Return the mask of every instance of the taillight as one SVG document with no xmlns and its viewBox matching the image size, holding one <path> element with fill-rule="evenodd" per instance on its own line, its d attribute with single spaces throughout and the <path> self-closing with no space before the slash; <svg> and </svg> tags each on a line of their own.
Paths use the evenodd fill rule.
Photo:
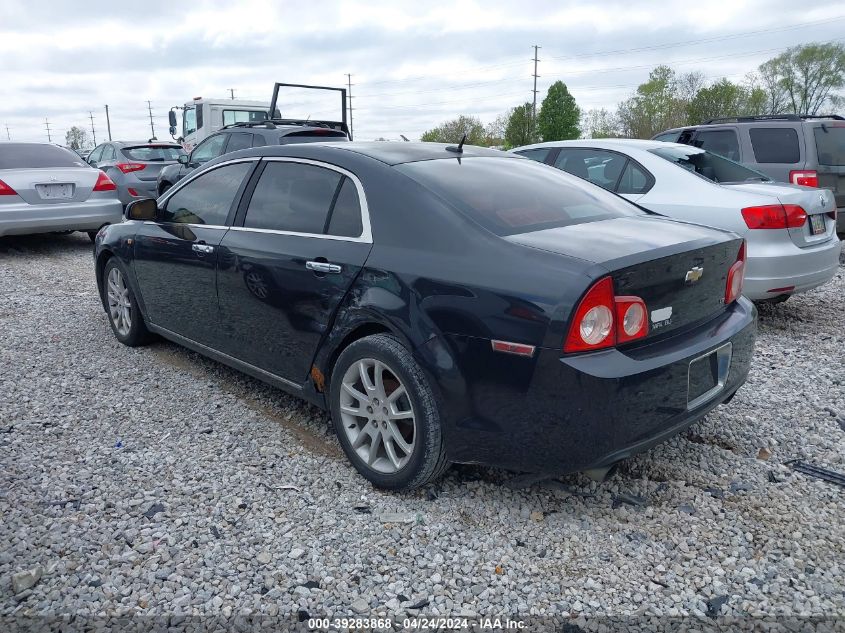
<svg viewBox="0 0 845 633">
<path fill-rule="evenodd" d="M 0 195 L 17 195 L 16 191 L 0 179 Z"/>
<path fill-rule="evenodd" d="M 128 173 L 138 171 L 145 169 L 146 165 L 138 163 L 117 163 L 116 166 L 119 169 L 124 173 Z"/>
<path fill-rule="evenodd" d="M 772 229 L 799 228 L 804 225 L 807 219 L 807 213 L 803 208 L 797 205 L 785 205 L 775 204 L 743 208 L 741 212 L 745 222 L 749 229 Z"/>
<path fill-rule="evenodd" d="M 741 294 L 744 281 L 744 277 L 746 254 L 746 244 L 744 240 L 740 247 L 737 259 L 728 271 L 725 295 L 725 306 L 739 298 Z"/>
<path fill-rule="evenodd" d="M 577 307 L 563 348 L 563 352 L 574 352 L 591 351 L 610 347 L 646 336 L 648 332 L 646 305 L 639 297 L 629 296 L 614 297 L 613 283 L 611 277 L 603 277 L 590 288 Z"/>
<path fill-rule="evenodd" d="M 92 191 L 112 191 L 116 190 L 116 185 L 104 172 L 100 171 L 97 181 Z"/>
<path fill-rule="evenodd" d="M 793 184 L 811 187 L 818 187 L 818 176 L 816 171 L 812 170 L 794 170 L 789 172 L 789 182 Z"/>
</svg>

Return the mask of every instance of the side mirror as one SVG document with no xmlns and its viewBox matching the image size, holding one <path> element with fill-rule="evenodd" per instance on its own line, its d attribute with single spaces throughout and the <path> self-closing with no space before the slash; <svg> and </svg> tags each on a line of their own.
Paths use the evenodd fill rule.
<svg viewBox="0 0 845 633">
<path fill-rule="evenodd" d="M 183 165 L 188 165 L 190 161 L 190 159 L 189 155 L 185 154 L 180 154 L 177 159 L 178 163 L 182 164 Z"/>
<path fill-rule="evenodd" d="M 173 137 L 175 137 L 176 131 L 176 126 L 172 125 L 169 128 L 169 134 Z"/>
<path fill-rule="evenodd" d="M 125 216 L 128 220 L 153 221 L 157 220 L 158 211 L 158 207 L 155 199 L 149 198 L 132 201 L 126 208 L 125 212 Z"/>
<path fill-rule="evenodd" d="M 91 167 L 96 168 L 97 166 L 97 162 L 93 160 L 89 160 L 88 163 Z"/>
<path fill-rule="evenodd" d="M 174 110 L 170 110 L 168 115 L 169 119 L 169 124 L 171 128 L 175 128 L 177 124 L 177 120 L 176 113 Z"/>
</svg>

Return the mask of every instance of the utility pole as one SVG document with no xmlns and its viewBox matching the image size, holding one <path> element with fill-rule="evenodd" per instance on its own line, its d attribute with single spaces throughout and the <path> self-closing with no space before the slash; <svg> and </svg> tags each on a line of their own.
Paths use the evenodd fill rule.
<svg viewBox="0 0 845 633">
<path fill-rule="evenodd" d="M 348 103 L 349 119 L 350 137 L 354 138 L 353 122 L 353 118 L 352 111 L 353 113 L 352 100 L 352 93 L 351 74 L 347 73 L 346 75 L 348 80 Z"/>
<path fill-rule="evenodd" d="M 9 129 L 9 127 L 7 123 L 5 126 L 7 134 L 7 140 L 11 140 Z"/>
<path fill-rule="evenodd" d="M 155 138 L 155 133 L 154 128 L 153 117 L 151 107 L 151 103 L 148 99 L 147 104 L 148 102 L 148 108 L 150 121 L 152 136 L 152 138 Z"/>
<path fill-rule="evenodd" d="M 97 145 L 96 140 L 96 135 L 95 131 L 93 114 L 90 110 L 89 112 L 89 116 L 91 123 L 91 128 L 94 146 L 96 146 Z"/>
<path fill-rule="evenodd" d="M 235 89 L 229 88 L 231 89 L 227 89 L 230 91 L 231 99 L 234 100 L 235 98 L 235 94 L 234 96 Z"/>
<path fill-rule="evenodd" d="M 534 45 L 534 59 L 533 57 L 534 65 L 534 72 L 533 76 L 534 80 L 533 89 L 533 101 L 531 122 L 529 128 L 529 142 L 533 142 L 533 135 L 535 130 L 536 118 L 537 86 L 537 80 L 538 76 L 537 72 L 538 66 L 538 49 L 541 48 L 537 45 Z"/>
<path fill-rule="evenodd" d="M 106 103 L 105 108 L 105 113 L 107 122 L 108 138 L 110 142 L 112 139 L 110 127 L 109 108 L 109 107 Z"/>
<path fill-rule="evenodd" d="M 50 130 L 50 125 L 48 120 L 49 119 L 45 117 L 45 124 L 48 137 L 48 142 L 52 142 Z"/>
</svg>

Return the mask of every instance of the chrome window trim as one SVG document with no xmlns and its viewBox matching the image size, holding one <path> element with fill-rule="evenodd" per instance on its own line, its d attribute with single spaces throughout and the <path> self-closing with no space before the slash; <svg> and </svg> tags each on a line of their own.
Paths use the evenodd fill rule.
<svg viewBox="0 0 845 633">
<path fill-rule="evenodd" d="M 307 237 L 312 238 L 364 243 L 373 243 L 369 209 L 363 186 L 359 178 L 353 173 L 341 167 L 328 163 L 312 159 L 293 157 L 271 157 L 261 157 L 265 162 L 286 162 L 311 165 L 331 170 L 346 176 L 352 181 L 358 194 L 362 225 L 362 234 L 355 237 L 307 233 L 270 229 L 231 226 L 231 230 L 256 232 L 274 234 Z"/>
</svg>

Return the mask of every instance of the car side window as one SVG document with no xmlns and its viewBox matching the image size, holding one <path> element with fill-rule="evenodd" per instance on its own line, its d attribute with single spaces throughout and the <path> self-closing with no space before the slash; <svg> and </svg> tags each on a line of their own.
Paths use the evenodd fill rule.
<svg viewBox="0 0 845 633">
<path fill-rule="evenodd" d="M 217 157 L 222 153 L 226 138 L 225 134 L 220 134 L 208 138 L 199 144 L 194 150 L 191 155 L 191 162 L 204 163 Z"/>
<path fill-rule="evenodd" d="M 726 130 L 700 130 L 696 135 L 693 141 L 693 145 L 735 161 L 740 161 L 740 152 L 737 135 L 734 130 L 724 129 Z"/>
<path fill-rule="evenodd" d="M 88 163 L 95 163 L 99 162 L 104 146 L 99 146 L 94 149 L 91 153 L 88 158 Z"/>
<path fill-rule="evenodd" d="M 533 148 L 535 149 L 522 150 L 515 153 L 535 161 L 543 163 L 547 158 L 550 152 L 550 148 Z"/>
<path fill-rule="evenodd" d="M 252 147 L 252 141 L 253 135 L 248 133 L 233 133 L 228 135 L 229 139 L 226 148 L 226 153 L 228 153 Z"/>
<path fill-rule="evenodd" d="M 588 181 L 610 191 L 614 190 L 627 161 L 625 156 L 609 151 L 594 149 L 562 149 L 555 162 L 555 167 Z"/>
<path fill-rule="evenodd" d="M 794 164 L 800 162 L 800 152 L 798 135 L 795 129 L 786 127 L 776 128 L 755 128 L 749 130 L 753 152 L 757 163 L 783 163 Z"/>
<path fill-rule="evenodd" d="M 642 194 L 649 190 L 649 179 L 647 175 L 639 166 L 629 159 L 623 171 L 616 189 L 616 193 L 623 194 Z"/>
<path fill-rule="evenodd" d="M 333 235 L 347 237 L 360 237 L 363 231 L 360 202 L 355 183 L 345 175 L 331 212 L 328 227 L 326 233 Z"/>
<path fill-rule="evenodd" d="M 232 204 L 243 181 L 253 165 L 250 161 L 223 166 L 207 172 L 190 181 L 169 198 L 162 214 L 162 222 L 224 226 Z"/>
<path fill-rule="evenodd" d="M 98 162 L 102 161 L 102 162 L 114 160 L 115 158 L 115 151 L 113 145 L 105 145 L 103 148 L 102 155 Z"/>
<path fill-rule="evenodd" d="M 289 162 L 269 162 L 260 177 L 246 211 L 243 227 L 311 234 L 324 234 L 331 206 L 337 196 L 343 175 L 335 171 L 312 165 Z"/>
<path fill-rule="evenodd" d="M 264 139 L 261 135 L 255 134 L 253 136 L 252 147 L 256 147 L 265 146 L 266 144 L 265 140 Z"/>
<path fill-rule="evenodd" d="M 664 142 L 677 142 L 681 134 L 681 131 L 675 131 L 673 132 L 668 132 L 660 134 L 654 137 L 653 140 Z"/>
</svg>

